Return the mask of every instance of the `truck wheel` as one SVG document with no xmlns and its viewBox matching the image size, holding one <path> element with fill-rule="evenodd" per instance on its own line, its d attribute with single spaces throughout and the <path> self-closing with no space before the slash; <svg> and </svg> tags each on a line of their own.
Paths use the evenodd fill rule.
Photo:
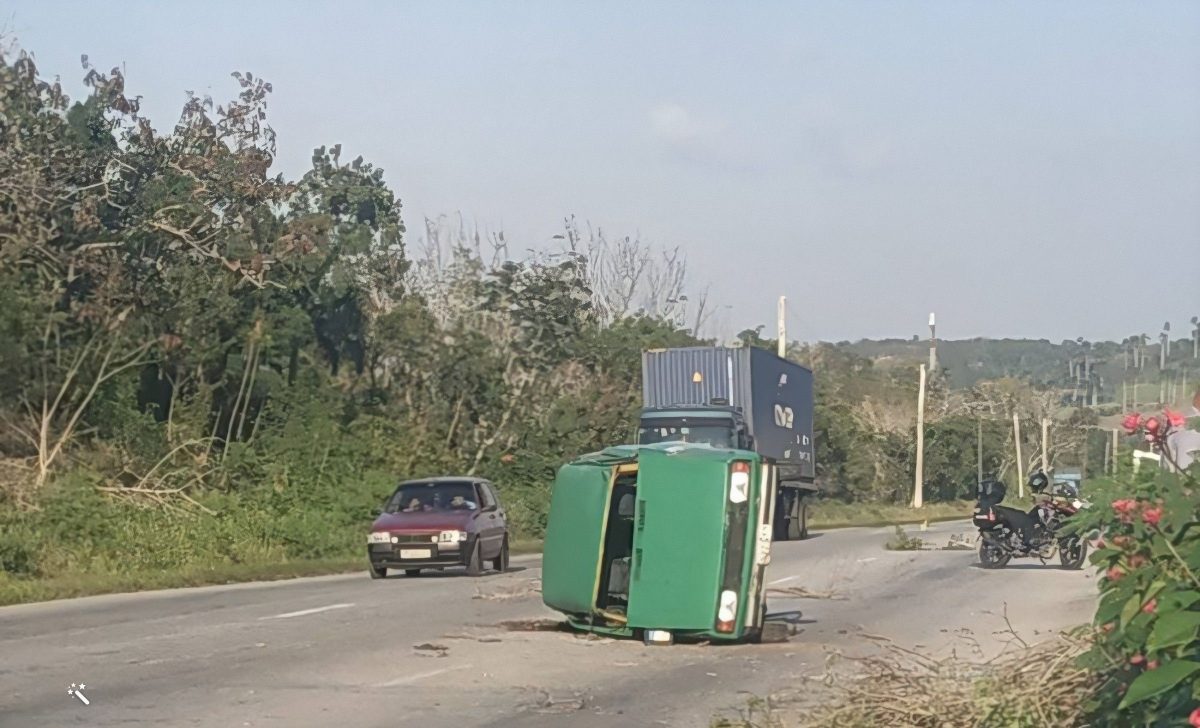
<svg viewBox="0 0 1200 728">
<path fill-rule="evenodd" d="M 803 540 L 808 538 L 807 511 L 807 503 L 802 500 L 800 506 L 800 528 L 799 539 Z"/>
</svg>

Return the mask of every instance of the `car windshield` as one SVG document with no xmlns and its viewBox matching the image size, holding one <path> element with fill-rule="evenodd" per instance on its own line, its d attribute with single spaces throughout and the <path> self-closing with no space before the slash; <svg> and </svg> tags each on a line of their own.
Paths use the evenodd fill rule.
<svg viewBox="0 0 1200 728">
<path fill-rule="evenodd" d="M 730 427 L 721 425 L 664 425 L 647 426 L 643 425 L 639 430 L 639 443 L 644 444 L 671 442 L 702 443 L 721 448 L 733 448 Z"/>
<path fill-rule="evenodd" d="M 401 484 L 389 500 L 385 509 L 387 513 L 421 512 L 471 511 L 479 509 L 474 486 L 468 482 L 445 482 L 419 483 Z"/>
</svg>

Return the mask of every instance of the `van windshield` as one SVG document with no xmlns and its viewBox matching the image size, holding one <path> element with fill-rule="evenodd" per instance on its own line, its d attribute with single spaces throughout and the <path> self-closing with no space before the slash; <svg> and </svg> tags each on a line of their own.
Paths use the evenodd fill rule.
<svg viewBox="0 0 1200 728">
<path fill-rule="evenodd" d="M 400 485 L 389 500 L 385 508 L 387 513 L 418 512 L 467 511 L 473 511 L 479 509 L 473 484 L 469 482 L 443 482 L 439 483 L 409 483 Z"/>
<path fill-rule="evenodd" d="M 665 442 L 680 442 L 706 444 L 719 448 L 734 448 L 732 427 L 720 421 L 655 421 L 643 420 L 639 429 L 638 440 L 639 444 L 649 444 Z"/>
</svg>

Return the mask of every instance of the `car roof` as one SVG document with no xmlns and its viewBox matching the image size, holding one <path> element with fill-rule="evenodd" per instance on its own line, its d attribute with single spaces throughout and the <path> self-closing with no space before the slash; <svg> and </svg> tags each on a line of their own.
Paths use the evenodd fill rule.
<svg viewBox="0 0 1200 728">
<path fill-rule="evenodd" d="M 433 484 L 458 482 L 481 483 L 486 483 L 490 484 L 490 481 L 476 476 L 434 476 L 436 477 L 411 479 L 399 482 L 398 486 L 413 484 Z"/>
</svg>

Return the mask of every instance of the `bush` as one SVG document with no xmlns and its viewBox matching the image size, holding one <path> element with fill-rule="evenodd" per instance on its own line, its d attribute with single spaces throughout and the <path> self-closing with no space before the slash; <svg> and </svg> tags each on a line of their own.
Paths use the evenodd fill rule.
<svg viewBox="0 0 1200 728">
<path fill-rule="evenodd" d="M 1200 548 L 1200 491 L 1194 477 L 1162 472 L 1122 488 L 1111 487 L 1098 493 L 1098 504 L 1077 527 L 1101 538 L 1090 560 L 1104 573 L 1099 585 L 1101 598 L 1095 617 L 1096 636 L 1085 663 L 1104 678 L 1091 707 L 1097 726 L 1153 726 L 1184 725 L 1189 715 L 1200 716 L 1200 688 Z"/>
</svg>

